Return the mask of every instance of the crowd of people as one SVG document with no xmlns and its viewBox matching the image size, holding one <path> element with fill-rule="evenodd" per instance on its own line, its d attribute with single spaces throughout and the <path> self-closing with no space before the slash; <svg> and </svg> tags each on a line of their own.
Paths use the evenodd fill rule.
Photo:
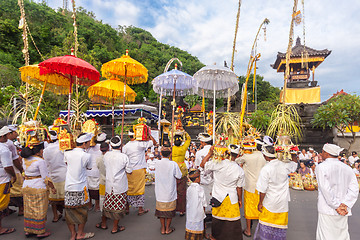
<svg viewBox="0 0 360 240">
<path fill-rule="evenodd" d="M 171 223 L 177 212 L 182 216 L 186 215 L 185 239 L 192 240 L 202 239 L 223 240 L 242 239 L 244 235 L 252 238 L 252 220 L 259 219 L 253 239 L 286 239 L 290 196 L 289 185 L 289 174 L 297 172 L 302 175 L 313 174 L 317 177 L 319 191 L 318 204 L 319 217 L 316 235 L 319 240 L 350 239 L 347 222 L 358 196 L 359 188 L 355 174 L 358 167 L 359 159 L 355 151 L 347 161 L 341 154 L 343 149 L 333 144 L 325 144 L 320 155 L 313 150 L 291 153 L 291 160 L 279 160 L 272 138 L 267 136 L 248 145 L 213 146 L 212 135 L 200 133 L 197 139 L 201 145 L 196 145 L 185 131 L 175 134 L 172 143 L 166 141 L 160 146 L 151 135 L 148 140 L 136 140 L 134 132 L 129 132 L 130 141 L 124 145 L 118 135 L 108 140 L 105 133 L 99 133 L 96 137 L 91 133 L 81 133 L 76 139 L 76 147 L 71 150 L 60 151 L 57 131 L 49 130 L 51 142 L 46 144 L 32 135 L 28 146 L 22 148 L 13 144 L 17 137 L 17 126 L 11 125 L 0 128 L 0 219 L 9 215 L 9 203 L 18 208 L 18 215 L 24 215 L 24 230 L 26 236 L 48 237 L 51 233 L 46 230 L 46 219 L 49 203 L 52 208 L 54 223 L 65 217 L 71 240 L 92 238 L 95 234 L 91 232 L 84 232 L 89 210 L 101 211 L 101 218 L 95 227 L 104 230 L 108 229 L 108 220 L 112 220 L 111 233 L 115 234 L 125 230 L 125 222 L 121 219 L 130 212 L 130 207 L 137 208 L 137 214 L 141 216 L 150 212 L 145 207 L 145 196 L 146 174 L 153 174 L 155 179 L 156 216 L 160 222 L 160 234 L 168 235 L 175 231 Z M 3 227 L 0 222 L 0 235 L 12 233 L 16 229 Z M 246 228 L 242 228 L 240 210 L 243 205 L 246 222 Z M 206 231 L 206 222 L 211 222 L 211 234 Z M 347 166 L 348 162 L 355 167 L 354 170 Z M 95 144 L 89 145 L 95 137 Z"/>
</svg>

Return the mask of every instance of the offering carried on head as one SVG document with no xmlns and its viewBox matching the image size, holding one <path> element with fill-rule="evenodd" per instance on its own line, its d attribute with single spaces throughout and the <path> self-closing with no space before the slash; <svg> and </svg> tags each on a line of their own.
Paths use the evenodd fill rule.
<svg viewBox="0 0 360 240">
<path fill-rule="evenodd" d="M 146 141 L 150 140 L 151 132 L 151 131 L 150 127 L 145 124 L 146 123 L 146 119 L 142 117 L 138 119 L 138 124 L 137 124 L 133 126 L 133 130 L 135 135 L 135 140 L 142 141 Z"/>
</svg>

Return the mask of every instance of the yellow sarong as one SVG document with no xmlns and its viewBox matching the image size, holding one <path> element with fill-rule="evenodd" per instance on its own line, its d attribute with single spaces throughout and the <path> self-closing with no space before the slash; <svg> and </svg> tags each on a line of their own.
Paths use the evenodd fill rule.
<svg viewBox="0 0 360 240">
<path fill-rule="evenodd" d="M 249 191 L 244 190 L 244 208 L 245 218 L 248 219 L 259 219 L 259 215 L 261 213 L 259 212 L 257 206 L 258 208 L 259 200 L 260 198 L 257 190 L 255 190 L 255 193 L 247 192 Z"/>
<path fill-rule="evenodd" d="M 143 195 L 145 192 L 145 176 L 146 170 L 144 169 L 139 169 L 138 170 L 134 170 L 131 174 L 127 174 L 128 182 L 128 190 L 127 195 L 132 196 Z"/>
<path fill-rule="evenodd" d="M 276 228 L 287 229 L 288 219 L 288 212 L 277 213 L 273 213 L 269 211 L 264 207 L 263 206 L 262 211 L 259 216 L 259 223 L 263 224 L 264 225 Z"/>
<path fill-rule="evenodd" d="M 220 220 L 235 221 L 240 219 L 240 210 L 239 205 L 238 203 L 232 204 L 231 203 L 229 196 L 227 196 L 219 207 L 213 207 L 212 210 L 212 216 Z"/>
<path fill-rule="evenodd" d="M 105 185 L 101 184 L 99 186 L 99 195 L 101 196 L 105 196 L 105 194 L 106 190 Z"/>
<path fill-rule="evenodd" d="M 11 188 L 10 191 L 10 197 L 22 197 L 22 191 L 23 181 L 23 177 L 21 173 L 16 173 L 16 179 L 15 183 L 13 183 Z"/>
<path fill-rule="evenodd" d="M 6 183 L 0 184 L 0 211 L 2 211 L 7 208 L 10 201 L 10 182 Z"/>
</svg>

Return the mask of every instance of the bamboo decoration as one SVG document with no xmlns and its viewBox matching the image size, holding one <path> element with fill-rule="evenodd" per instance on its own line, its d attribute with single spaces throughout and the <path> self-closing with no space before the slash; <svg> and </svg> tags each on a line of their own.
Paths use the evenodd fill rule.
<svg viewBox="0 0 360 240">
<path fill-rule="evenodd" d="M 240 15 L 241 1 L 242 0 L 239 0 L 237 16 L 236 17 L 235 33 L 234 37 L 233 46 L 232 56 L 231 60 L 231 64 L 230 68 L 233 72 L 234 70 L 234 57 L 236 49 L 236 43 L 238 28 Z M 231 98 L 229 93 L 227 104 L 227 112 L 230 112 L 230 100 Z M 228 91 L 230 92 L 230 88 Z"/>
<path fill-rule="evenodd" d="M 287 82 L 290 77 L 290 66 L 289 68 L 290 63 L 290 59 L 292 46 L 293 42 L 294 26 L 294 21 L 297 10 L 297 6 L 298 0 L 294 0 L 294 4 L 292 14 L 292 18 L 290 26 L 289 41 L 287 50 L 286 55 L 286 66 L 284 78 L 283 97 L 283 104 L 285 104 L 286 96 L 286 94 Z"/>
<path fill-rule="evenodd" d="M 27 24 L 25 16 L 24 1 L 22 0 L 18 0 L 18 4 L 20 8 L 20 10 L 21 16 L 19 24 L 19 28 L 23 30 L 23 35 L 22 33 L 24 47 L 22 51 L 24 58 L 25 62 L 25 66 L 28 66 L 29 64 L 30 59 L 28 47 L 29 47 L 28 43 L 28 39 Z M 28 96 L 29 90 L 29 85 L 30 84 L 26 83 L 25 98 L 25 114 L 24 112 L 25 119 L 22 119 L 22 123 L 23 122 L 27 121 L 27 113 L 29 109 L 29 94 Z"/>
<path fill-rule="evenodd" d="M 255 37 L 255 39 L 252 46 L 250 57 L 248 65 L 247 70 L 246 80 L 244 84 L 244 95 L 242 99 L 242 104 L 240 114 L 240 135 L 241 137 L 243 133 L 242 131 L 244 118 L 246 106 L 247 98 L 247 85 L 251 72 L 253 66 L 255 61 L 256 62 L 259 59 L 261 55 L 259 54 L 258 54 L 255 56 L 253 56 L 254 51 L 258 37 L 259 33 L 263 26 L 264 25 L 266 25 L 270 23 L 269 19 L 265 18 L 261 24 L 259 28 Z"/>
</svg>

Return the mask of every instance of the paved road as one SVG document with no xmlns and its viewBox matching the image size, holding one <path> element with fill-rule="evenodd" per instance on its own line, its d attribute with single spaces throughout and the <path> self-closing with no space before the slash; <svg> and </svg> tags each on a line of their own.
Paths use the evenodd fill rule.
<svg viewBox="0 0 360 240">
<path fill-rule="evenodd" d="M 146 206 L 150 209 L 149 213 L 142 216 L 137 216 L 136 211 L 132 208 L 130 214 L 120 221 L 120 224 L 125 226 L 127 230 L 114 235 L 110 233 L 110 228 L 108 230 L 102 230 L 95 228 L 95 224 L 99 222 L 101 214 L 93 212 L 89 213 L 88 223 L 86 225 L 85 230 L 95 232 L 95 237 L 92 239 L 107 239 L 105 240 L 116 239 L 143 240 L 160 240 L 164 239 L 171 240 L 179 240 L 184 239 L 185 217 L 176 216 L 173 220 L 173 225 L 177 230 L 170 235 L 160 235 L 160 225 L 159 221 L 154 215 L 155 203 L 154 186 L 146 186 Z M 287 239 L 292 240 L 310 240 L 315 239 L 316 226 L 317 222 L 317 191 L 312 192 L 291 190 L 291 196 L 289 220 L 289 228 L 287 234 Z M 15 233 L 8 235 L 0 236 L 0 239 L 12 240 L 27 239 L 32 238 L 25 238 L 23 230 L 23 217 L 18 217 L 16 213 L 2 220 L 5 228 L 10 226 L 18 229 Z M 65 222 L 61 221 L 57 223 L 52 223 L 52 214 L 49 210 L 48 216 L 47 227 L 53 234 L 46 239 L 69 239 L 70 235 Z M 353 209 L 353 216 L 349 218 L 349 225 L 351 239 L 359 239 L 360 233 L 360 204 L 358 200 Z M 245 223 L 244 218 L 242 218 L 243 228 Z M 244 240 L 251 239 L 244 236 Z M 253 229 L 257 226 L 255 222 Z M 110 227 L 110 221 L 108 226 Z"/>
</svg>

